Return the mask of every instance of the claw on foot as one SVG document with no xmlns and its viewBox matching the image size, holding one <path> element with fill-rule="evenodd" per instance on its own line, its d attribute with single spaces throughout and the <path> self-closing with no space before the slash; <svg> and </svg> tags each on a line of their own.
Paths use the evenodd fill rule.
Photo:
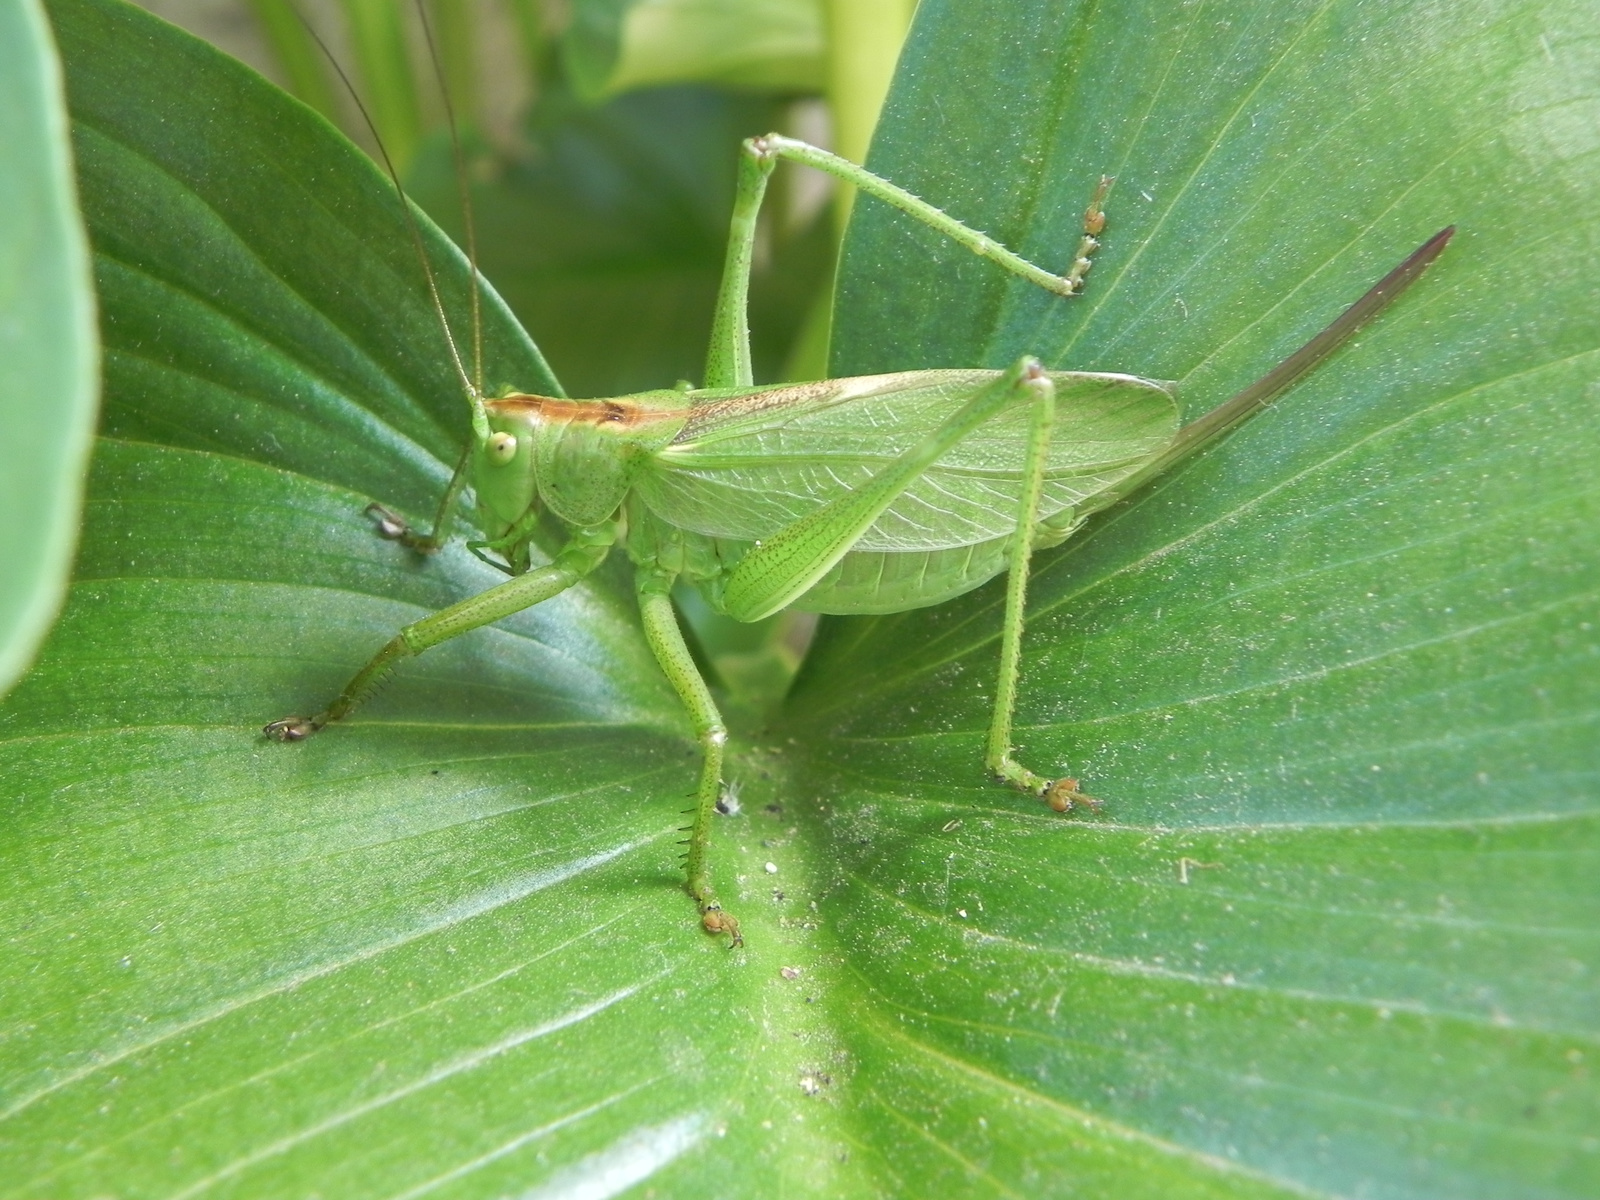
<svg viewBox="0 0 1600 1200">
<path fill-rule="evenodd" d="M 1092 810 L 1098 812 L 1102 806 L 1100 801 L 1080 791 L 1078 780 L 1073 778 L 1061 778 L 1050 784 L 1043 793 L 1043 799 L 1054 812 L 1063 813 L 1070 811 L 1078 804 L 1086 805 Z"/>
<path fill-rule="evenodd" d="M 1096 237 L 1104 231 L 1106 224 L 1106 218 L 1102 205 L 1114 181 L 1113 177 L 1102 175 L 1089 205 L 1085 212 L 1083 228 L 1084 234 L 1089 237 Z"/>
<path fill-rule="evenodd" d="M 422 554 L 431 554 L 440 547 L 431 536 L 418 535 L 402 517 L 381 504 L 371 503 L 363 512 L 374 520 L 376 531 L 384 539 L 397 541 L 408 548 Z"/>
<path fill-rule="evenodd" d="M 706 906 L 702 913 L 702 924 L 707 933 L 714 935 L 728 934 L 730 938 L 729 949 L 743 945 L 740 923 L 737 919 L 713 903 Z"/>
<path fill-rule="evenodd" d="M 408 537 L 410 533 L 409 524 L 401 517 L 381 504 L 371 503 L 365 510 L 365 515 L 374 518 L 378 535 L 389 540 L 402 540 Z"/>
<path fill-rule="evenodd" d="M 321 727 L 314 719 L 291 717 L 269 723 L 263 729 L 263 733 L 269 738 L 283 742 L 292 742 L 306 739 Z"/>
</svg>

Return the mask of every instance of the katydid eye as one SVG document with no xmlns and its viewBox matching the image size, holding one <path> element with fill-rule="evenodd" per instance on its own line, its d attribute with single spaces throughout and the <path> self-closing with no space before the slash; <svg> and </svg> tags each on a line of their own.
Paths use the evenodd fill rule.
<svg viewBox="0 0 1600 1200">
<path fill-rule="evenodd" d="M 509 463 L 516 453 L 518 444 L 516 436 L 505 432 L 496 432 L 489 437 L 486 444 L 486 454 L 490 463 L 497 466 Z"/>
</svg>

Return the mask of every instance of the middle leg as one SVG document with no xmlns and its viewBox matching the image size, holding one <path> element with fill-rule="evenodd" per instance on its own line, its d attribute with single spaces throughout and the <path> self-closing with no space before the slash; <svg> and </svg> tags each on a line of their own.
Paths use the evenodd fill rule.
<svg viewBox="0 0 1600 1200">
<path fill-rule="evenodd" d="M 551 563 L 405 626 L 357 673 L 328 707 L 312 717 L 290 717 L 271 722 L 262 730 L 269 738 L 284 742 L 301 741 L 358 709 L 399 661 L 419 654 L 433 646 L 489 624 L 551 598 L 577 583 L 602 562 L 617 537 L 617 523 L 612 521 L 577 531 Z"/>
</svg>

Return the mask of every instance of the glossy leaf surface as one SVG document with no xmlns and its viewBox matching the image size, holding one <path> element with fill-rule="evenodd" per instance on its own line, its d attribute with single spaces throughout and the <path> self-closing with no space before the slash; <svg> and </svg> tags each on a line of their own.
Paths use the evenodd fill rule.
<svg viewBox="0 0 1600 1200">
<path fill-rule="evenodd" d="M 0 713 L 4 1039 L 0 1044 L 0 1194 L 174 1196 L 660 1195 L 1587 1196 L 1597 1189 L 1596 608 L 1595 62 L 1581 5 L 1396 11 L 1355 4 L 1202 10 L 926 3 L 876 148 L 885 171 L 1036 255 L 1070 246 L 1095 175 L 1118 173 L 1112 227 L 1088 297 L 1070 307 L 1012 286 L 862 206 L 844 282 L 836 367 L 997 366 L 1030 349 L 1058 364 L 1173 378 L 1191 416 L 1263 371 L 1442 223 L 1463 227 L 1447 258 L 1354 346 L 1215 451 L 1040 562 L 1018 733 L 1035 765 L 1070 763 L 1108 804 L 1099 820 L 1058 819 L 984 783 L 977 761 L 996 652 L 997 589 L 919 613 L 828 624 L 782 722 L 740 743 L 741 814 L 719 828 L 718 879 L 749 940 L 732 954 L 698 932 L 673 870 L 693 747 L 632 619 L 626 570 L 409 665 L 360 719 L 298 747 L 265 744 L 258 725 L 325 697 L 398 625 L 494 581 L 461 549 L 419 565 L 362 522 L 369 499 L 426 513 L 461 438 L 462 407 L 393 202 L 381 179 L 317 121 L 203 48 L 108 0 L 57 6 L 104 307 L 109 394 L 78 578 L 61 628 Z M 551 387 L 537 354 L 492 304 L 487 377 Z M 464 312 L 461 261 L 434 241 L 452 313 Z"/>
<path fill-rule="evenodd" d="M 1581 5 L 1267 5 L 1221 11 L 1023 4 L 1010 22 L 981 24 L 964 4 L 925 5 L 907 55 L 998 81 L 995 101 L 966 109 L 936 73 L 902 72 L 873 166 L 1045 262 L 1067 255 L 1098 174 L 1116 175 L 1109 227 L 1083 303 L 1057 306 L 863 203 L 842 280 L 834 372 L 1008 362 L 1029 351 L 1062 368 L 1128 370 L 1175 381 L 1187 420 L 1211 408 L 1292 350 L 1441 225 L 1461 232 L 1429 276 L 1338 357 L 1226 443 L 1038 563 L 1018 736 L 1032 762 L 1067 765 L 1105 799 L 1110 819 L 1068 829 L 994 798 L 971 765 L 980 748 L 1001 594 L 995 587 L 936 610 L 828 625 L 791 704 L 791 735 L 830 749 L 812 790 L 831 796 L 841 947 L 885 1017 L 860 1053 L 906 1084 L 881 1088 L 880 1129 L 916 1095 L 982 1079 L 971 1100 L 944 1105 L 921 1167 L 958 1179 L 964 1162 L 1011 1162 L 996 1180 L 1023 1192 L 1026 1164 L 1081 1180 L 1132 1161 L 1135 1138 L 1177 1163 L 1225 1163 L 1273 1188 L 1393 1196 L 1576 1196 L 1597 1186 L 1594 1059 L 1600 713 L 1596 388 L 1600 319 L 1593 269 L 1600 204 L 1594 43 Z M 978 1120 L 1001 1095 L 1036 1120 L 996 1133 Z"/>
</svg>

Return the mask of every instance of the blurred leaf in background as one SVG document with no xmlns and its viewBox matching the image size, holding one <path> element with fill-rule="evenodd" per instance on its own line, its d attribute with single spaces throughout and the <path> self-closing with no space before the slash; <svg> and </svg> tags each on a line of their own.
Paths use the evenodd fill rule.
<svg viewBox="0 0 1600 1200">
<path fill-rule="evenodd" d="M 767 98 L 687 85 L 636 92 L 591 108 L 558 87 L 547 89 L 525 127 L 526 143 L 514 156 L 478 158 L 483 167 L 472 186 L 482 267 L 542 347 L 572 396 L 607 396 L 700 379 L 731 212 L 737 146 L 742 139 L 783 124 L 787 105 Z M 827 276 L 832 247 L 830 226 L 816 210 L 785 230 L 779 209 L 769 215 L 766 259 L 753 284 L 757 359 L 763 378 L 777 377 L 812 298 Z M 458 237 L 462 233 L 449 146 L 436 137 L 413 173 L 414 195 Z"/>
<path fill-rule="evenodd" d="M 600 395 L 697 378 L 724 244 L 738 139 L 772 129 L 833 145 L 849 158 L 863 160 L 915 0 L 580 0 L 562 6 L 543 0 L 429 0 L 425 8 L 458 123 L 469 148 L 484 267 L 577 395 Z M 264 44 L 253 43 L 230 10 L 186 0 L 146 0 L 150 7 L 276 75 L 289 89 L 375 152 L 376 145 L 306 24 L 313 25 L 356 84 L 383 145 L 424 206 L 459 239 L 464 231 L 443 132 L 444 117 L 418 11 L 409 0 L 298 0 L 247 0 Z M 784 168 L 773 186 L 753 283 L 752 311 L 758 379 L 817 378 L 826 373 L 833 258 L 851 200 L 841 189 L 833 222 L 825 221 L 820 201 L 835 190 L 820 174 Z"/>
<path fill-rule="evenodd" d="M 54 617 L 66 587 L 82 501 L 83 478 L 92 438 L 98 391 L 98 350 L 88 248 L 78 211 L 61 75 L 47 22 L 36 0 L 0 0 L 0 694 L 24 671 Z"/>
<path fill-rule="evenodd" d="M 721 261 L 738 138 L 776 129 L 830 145 L 857 161 L 864 159 L 915 0 L 578 0 L 562 6 L 542 0 L 432 0 L 425 6 L 457 120 L 472 151 L 475 200 L 484 210 L 481 250 L 487 269 L 577 394 L 595 395 L 697 376 L 704 356 L 705 318 Z M 428 210 L 458 235 L 463 230 L 443 140 L 443 112 L 415 4 L 401 0 L 310 0 L 248 0 L 265 45 L 253 44 L 226 11 L 187 0 L 146 0 L 150 7 L 276 75 L 290 90 L 373 151 L 377 147 L 305 23 L 313 25 L 355 82 L 386 149 Z M 826 370 L 829 304 L 837 233 L 848 216 L 849 190 L 841 191 L 835 221 L 819 223 L 819 198 L 834 189 L 822 176 L 784 168 L 774 186 L 754 280 L 753 313 L 759 378 L 819 378 Z"/>
<path fill-rule="evenodd" d="M 572 7 L 572 24 L 563 38 L 563 57 L 578 95 L 593 100 L 637 88 L 671 83 L 696 82 L 783 92 L 820 92 L 824 87 L 826 56 L 820 0 L 578 0 Z"/>
</svg>

